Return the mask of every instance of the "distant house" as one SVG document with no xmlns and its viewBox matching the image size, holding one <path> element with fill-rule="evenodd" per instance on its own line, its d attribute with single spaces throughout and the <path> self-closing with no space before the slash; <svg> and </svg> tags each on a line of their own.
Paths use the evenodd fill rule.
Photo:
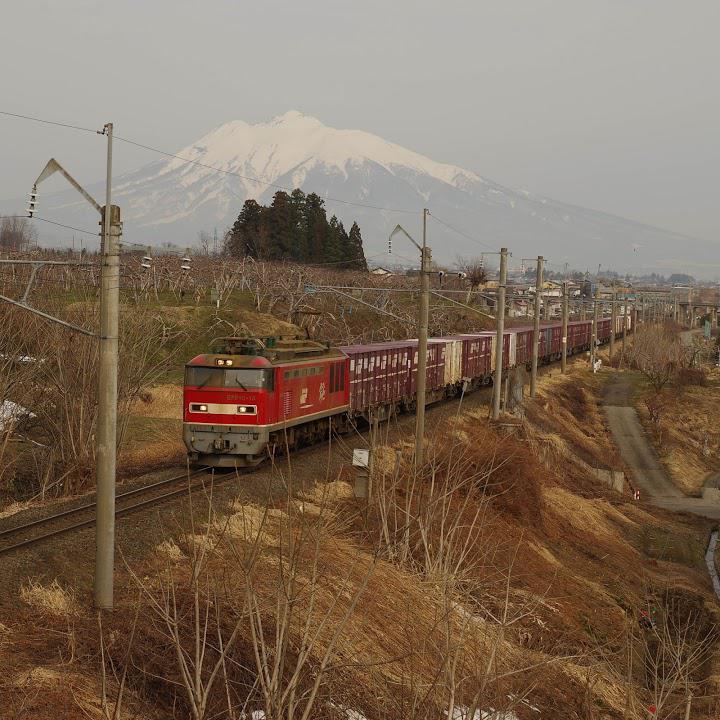
<svg viewBox="0 0 720 720">
<path fill-rule="evenodd" d="M 381 267 L 376 267 L 371 270 L 370 273 L 371 274 L 379 276 L 391 276 L 395 274 L 395 273 L 385 268 Z"/>
</svg>

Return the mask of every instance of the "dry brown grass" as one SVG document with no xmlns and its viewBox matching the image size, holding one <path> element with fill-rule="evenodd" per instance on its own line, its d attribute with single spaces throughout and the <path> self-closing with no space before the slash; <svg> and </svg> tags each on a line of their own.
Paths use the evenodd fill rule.
<svg viewBox="0 0 720 720">
<path fill-rule="evenodd" d="M 324 504 L 350 499 L 354 497 L 353 487 L 350 483 L 340 480 L 337 480 L 326 483 L 321 483 L 302 493 L 302 497 L 306 498 L 312 501 Z"/>
<path fill-rule="evenodd" d="M 31 507 L 37 507 L 36 503 L 29 501 L 14 501 L 9 504 L 0 510 L 0 518 L 4 518 L 9 517 L 25 510 Z"/>
<path fill-rule="evenodd" d="M 681 557 L 656 552 L 648 526 L 664 529 L 680 544 L 703 543 L 702 527 L 623 500 L 582 479 L 583 467 L 564 464 L 578 441 L 574 426 L 589 418 L 586 451 L 599 458 L 606 440 L 594 400 L 595 388 L 577 371 L 569 378 L 553 377 L 542 390 L 556 389 L 546 401 L 560 419 L 551 429 L 531 429 L 531 443 L 524 436 L 500 437 L 480 415 L 468 415 L 439 428 L 437 437 L 453 441 L 428 444 L 428 467 L 417 477 L 404 457 L 391 500 L 413 514 L 412 548 L 406 560 L 381 558 L 374 537 L 375 514 L 353 497 L 352 486 L 340 479 L 317 485 L 277 507 L 268 508 L 240 499 L 171 540 L 153 545 L 143 560 L 133 560 L 134 579 L 120 569 L 118 609 L 107 621 L 108 642 L 115 659 L 124 657 L 137 596 L 131 589 L 138 578 L 153 598 L 172 597 L 178 604 L 182 638 L 189 657 L 193 647 L 193 556 L 208 553 L 201 574 L 209 616 L 213 642 L 239 622 L 246 623 L 227 663 L 237 698 L 253 697 L 250 709 L 260 708 L 255 660 L 245 601 L 254 597 L 267 637 L 268 658 L 284 653 L 287 668 L 292 668 L 308 626 L 318 633 L 299 683 L 307 691 L 333 642 L 331 670 L 326 673 L 314 718 L 337 720 L 328 702 L 355 708 L 370 718 L 436 720 L 448 708 L 448 658 L 457 657 L 457 704 L 467 704 L 483 680 L 489 655 L 497 651 L 480 707 L 510 708 L 508 697 L 526 693 L 544 716 L 559 720 L 622 715 L 626 689 L 622 663 L 626 628 L 652 587 L 683 589 L 694 603 L 713 605 L 704 574 Z M 63 607 L 64 589 L 56 583 L 46 586 L 27 586 L 28 618 L 13 619 L 10 640 L 3 651 L 0 627 L 0 661 L 14 650 L 21 631 L 27 653 L 22 678 L 48 671 L 37 683 L 60 708 L 59 697 L 70 692 L 58 679 L 57 650 L 46 651 L 37 613 L 60 630 L 71 616 L 82 646 L 69 672 L 75 673 L 71 710 L 57 711 L 52 720 L 70 719 L 80 706 L 93 718 L 97 708 L 97 639 L 91 613 L 75 604 L 75 614 L 47 608 Z M 145 717 L 187 717 L 187 696 L 179 686 L 176 654 L 157 616 L 144 600 L 129 664 L 129 687 L 138 689 L 133 701 L 153 707 Z M 455 575 L 425 566 L 422 541 L 434 552 L 449 538 L 444 522 L 464 529 L 471 543 Z M 452 489 L 439 524 L 422 515 L 430 500 L 427 491 L 432 480 L 436 493 Z M 286 598 L 293 612 L 286 644 L 273 644 Z M 395 447 L 381 450 L 387 461 L 375 464 L 379 477 L 395 478 Z M 210 711 L 221 718 L 226 700 L 222 683 L 211 698 Z M 0 702 L 20 696 L 20 687 L 4 688 L 0 682 Z M 522 720 L 540 716 L 524 705 L 513 706 Z M 543 436 L 548 450 L 544 461 L 538 456 L 536 441 Z M 644 698 L 639 674 L 634 680 L 633 693 Z M 447 484 L 454 472 L 464 480 L 458 485 Z M 62 596 L 60 600 L 46 600 L 47 589 Z M 406 505 L 414 483 L 420 492 Z M 502 624 L 504 609 L 514 622 Z M 566 387 L 570 381 L 583 384 L 579 389 Z M 409 518 L 398 515 L 400 530 Z M 697 718 L 715 717 L 698 710 Z"/>
<path fill-rule="evenodd" d="M 153 436 L 149 436 L 144 443 L 136 442 L 131 448 L 123 450 L 118 456 L 118 472 L 124 476 L 136 476 L 154 470 L 164 469 L 170 466 L 185 463 L 186 450 L 180 433 L 157 433 Z"/>
<path fill-rule="evenodd" d="M 20 597 L 25 603 L 42 613 L 59 616 L 76 616 L 81 612 L 73 591 L 64 588 L 55 580 L 47 585 L 30 580 L 20 588 Z"/>
<path fill-rule="evenodd" d="M 720 403 L 720 368 L 707 368 L 707 386 L 687 386 L 666 392 L 661 404 L 659 424 L 651 423 L 645 401 L 647 393 L 638 398 L 637 409 L 658 454 L 673 480 L 682 491 L 691 495 L 699 493 L 710 474 L 720 471 L 720 432 L 716 423 L 717 408 Z"/>
<path fill-rule="evenodd" d="M 178 419 L 182 420 L 182 387 L 177 385 L 160 385 L 148 389 L 142 393 L 142 397 L 132 403 L 131 412 L 135 417 Z"/>
</svg>

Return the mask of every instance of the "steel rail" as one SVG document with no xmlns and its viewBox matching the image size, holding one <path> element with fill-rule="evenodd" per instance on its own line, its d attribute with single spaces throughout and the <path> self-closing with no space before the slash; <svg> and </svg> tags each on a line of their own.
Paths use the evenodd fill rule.
<svg viewBox="0 0 720 720">
<path fill-rule="evenodd" d="M 0 539 L 14 536 L 30 529 L 49 524 L 56 521 L 91 509 L 96 507 L 96 501 L 92 500 L 81 505 L 19 525 L 0 530 Z M 79 529 L 92 526 L 97 521 L 93 518 L 53 530 L 43 534 L 4 546 L 0 546 L 0 555 L 22 547 L 29 546 L 46 539 Z M 131 489 L 116 496 L 118 500 L 149 493 L 157 489 L 207 472 L 209 468 L 201 468 L 189 474 L 185 473 L 144 486 Z M 155 496 L 134 504 L 116 510 L 116 517 L 150 505 L 185 493 L 199 488 L 203 484 L 196 484 L 189 487 L 185 487 Z"/>
</svg>

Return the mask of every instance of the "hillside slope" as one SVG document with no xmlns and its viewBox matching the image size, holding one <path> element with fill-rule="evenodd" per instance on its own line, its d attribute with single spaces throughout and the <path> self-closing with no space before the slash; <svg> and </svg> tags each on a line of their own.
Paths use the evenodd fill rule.
<svg viewBox="0 0 720 720">
<path fill-rule="evenodd" d="M 586 469 L 614 461 L 598 404 L 596 379 L 577 362 L 568 376 L 544 376 L 539 397 L 522 434 L 506 436 L 487 425 L 483 395 L 467 396 L 460 411 L 451 403 L 429 412 L 428 466 L 417 476 L 410 462 L 413 417 L 403 418 L 377 441 L 373 498 L 367 507 L 352 496 L 350 452 L 360 439 L 348 438 L 261 471 L 262 484 L 250 476 L 213 492 L 212 510 L 199 494 L 189 510 L 136 519 L 121 527 L 117 611 L 103 619 L 103 665 L 97 618 L 85 608 L 89 589 L 91 536 L 65 544 L 63 553 L 43 553 L 5 567 L 8 591 L 0 604 L 0 660 L 6 670 L 0 684 L 0 703 L 14 717 L 53 718 L 100 717 L 101 668 L 106 667 L 110 700 L 124 676 L 126 716 L 164 718 L 191 715 L 193 693 L 184 686 L 195 676 L 207 688 L 207 717 L 247 716 L 284 717 L 291 697 L 308 718 L 430 720 L 467 717 L 467 708 L 506 710 L 505 720 L 601 718 L 646 717 L 645 708 L 657 704 L 661 718 L 684 706 L 686 685 L 675 675 L 648 681 L 689 622 L 688 648 L 696 649 L 700 636 L 713 641 L 717 610 L 701 561 L 707 530 L 698 520 L 665 513 L 598 487 Z M 693 718 L 717 717 L 716 661 L 709 652 L 687 669 L 696 696 Z M 205 648 L 199 676 L 194 673 L 197 646 Z M 18 579 L 30 563 L 35 569 L 32 581 Z M 220 647 L 229 648 L 225 664 L 218 665 Z M 643 625 L 644 610 L 653 618 L 655 629 Z M 295 488 L 292 500 L 282 496 L 290 482 Z M 215 684 L 209 683 L 213 667 L 219 668 Z M 180 665 L 175 644 L 185 649 Z"/>
</svg>

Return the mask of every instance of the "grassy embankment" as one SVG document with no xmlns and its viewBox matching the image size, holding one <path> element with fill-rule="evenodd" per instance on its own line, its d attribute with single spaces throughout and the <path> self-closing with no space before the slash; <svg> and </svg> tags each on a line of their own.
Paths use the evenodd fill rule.
<svg viewBox="0 0 720 720">
<path fill-rule="evenodd" d="M 717 409 L 720 404 L 720 368 L 706 367 L 706 383 L 702 385 L 684 385 L 678 382 L 662 393 L 659 400 L 654 400 L 654 392 L 640 381 L 636 402 L 637 409 L 654 447 L 673 481 L 684 492 L 689 495 L 700 494 L 707 479 L 720 470 L 720 433 L 717 422 Z M 657 419 L 652 419 L 650 409 L 657 406 L 658 410 Z"/>
</svg>

